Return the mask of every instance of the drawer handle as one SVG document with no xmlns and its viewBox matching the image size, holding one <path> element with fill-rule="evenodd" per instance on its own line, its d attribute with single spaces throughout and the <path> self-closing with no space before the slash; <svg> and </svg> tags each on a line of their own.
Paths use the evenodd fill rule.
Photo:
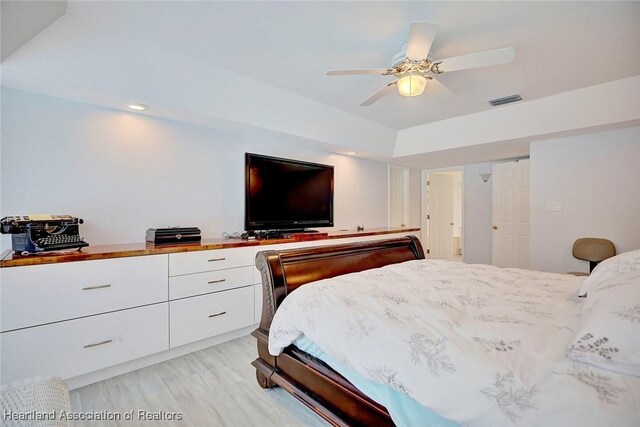
<svg viewBox="0 0 640 427">
<path fill-rule="evenodd" d="M 209 281 L 208 284 L 210 284 L 221 283 L 226 281 L 226 279 L 219 279 L 221 280 L 217 280 Z"/>
<path fill-rule="evenodd" d="M 103 284 L 105 285 L 100 285 L 90 286 L 82 288 L 82 290 L 93 290 L 97 289 L 108 288 L 112 286 L 111 284 Z"/>
<path fill-rule="evenodd" d="M 217 258 L 209 259 L 208 262 L 220 261 L 224 261 L 226 258 L 224 257 L 220 257 L 222 258 Z"/>
<path fill-rule="evenodd" d="M 211 318 L 220 316 L 226 314 L 226 311 L 225 311 L 218 313 L 209 315 L 208 317 Z"/>
<path fill-rule="evenodd" d="M 107 344 L 112 342 L 112 339 L 108 339 L 110 340 L 101 341 L 103 342 L 94 343 L 83 346 L 85 349 L 102 345 Z"/>
</svg>

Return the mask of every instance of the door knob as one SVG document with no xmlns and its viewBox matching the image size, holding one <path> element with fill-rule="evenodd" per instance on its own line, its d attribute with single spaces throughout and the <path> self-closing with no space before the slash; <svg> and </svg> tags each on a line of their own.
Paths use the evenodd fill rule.
<svg viewBox="0 0 640 427">
<path fill-rule="evenodd" d="M 491 227 L 495 230 L 496 230 L 499 228 L 495 225 L 494 225 Z"/>
<path fill-rule="evenodd" d="M 453 222 L 449 224 L 452 226 L 455 224 Z"/>
</svg>

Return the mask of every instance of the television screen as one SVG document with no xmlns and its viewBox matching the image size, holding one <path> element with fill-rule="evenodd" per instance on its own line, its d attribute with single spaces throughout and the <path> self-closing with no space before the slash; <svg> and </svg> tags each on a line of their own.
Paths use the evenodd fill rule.
<svg viewBox="0 0 640 427">
<path fill-rule="evenodd" d="M 332 166 L 245 153 L 245 227 L 246 231 L 265 230 L 300 230 L 306 227 L 333 227 L 333 182 L 334 170 Z"/>
</svg>

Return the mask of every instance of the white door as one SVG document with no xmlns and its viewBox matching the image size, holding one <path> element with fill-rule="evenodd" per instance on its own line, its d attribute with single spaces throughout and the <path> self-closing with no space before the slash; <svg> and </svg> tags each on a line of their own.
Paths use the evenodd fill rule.
<svg viewBox="0 0 640 427">
<path fill-rule="evenodd" d="M 521 160 L 519 161 L 494 164 L 492 177 L 493 205 L 492 256 L 492 262 L 495 266 L 529 268 L 529 160 Z"/>
<path fill-rule="evenodd" d="M 427 246 L 430 256 L 436 258 L 451 258 L 453 251 L 453 228 L 454 224 L 453 215 L 453 184 L 454 178 L 452 175 L 443 173 L 430 173 L 428 176 L 429 183 L 428 188 L 428 242 Z"/>
</svg>

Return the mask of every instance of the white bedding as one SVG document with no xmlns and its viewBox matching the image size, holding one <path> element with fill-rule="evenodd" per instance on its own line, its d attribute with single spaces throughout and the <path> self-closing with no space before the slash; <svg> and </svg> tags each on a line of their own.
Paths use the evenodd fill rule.
<svg viewBox="0 0 640 427">
<path fill-rule="evenodd" d="M 434 260 L 418 260 L 320 281 L 299 288 L 286 298 L 276 313 L 270 329 L 269 352 L 275 356 L 299 337 L 306 336 L 333 358 L 356 370 L 363 377 L 385 384 L 412 397 L 440 415 L 464 425 L 617 426 L 640 425 L 640 378 L 618 374 L 569 360 L 566 355 L 579 321 L 581 301 L 577 295 L 583 279 L 574 276 Z"/>
</svg>

